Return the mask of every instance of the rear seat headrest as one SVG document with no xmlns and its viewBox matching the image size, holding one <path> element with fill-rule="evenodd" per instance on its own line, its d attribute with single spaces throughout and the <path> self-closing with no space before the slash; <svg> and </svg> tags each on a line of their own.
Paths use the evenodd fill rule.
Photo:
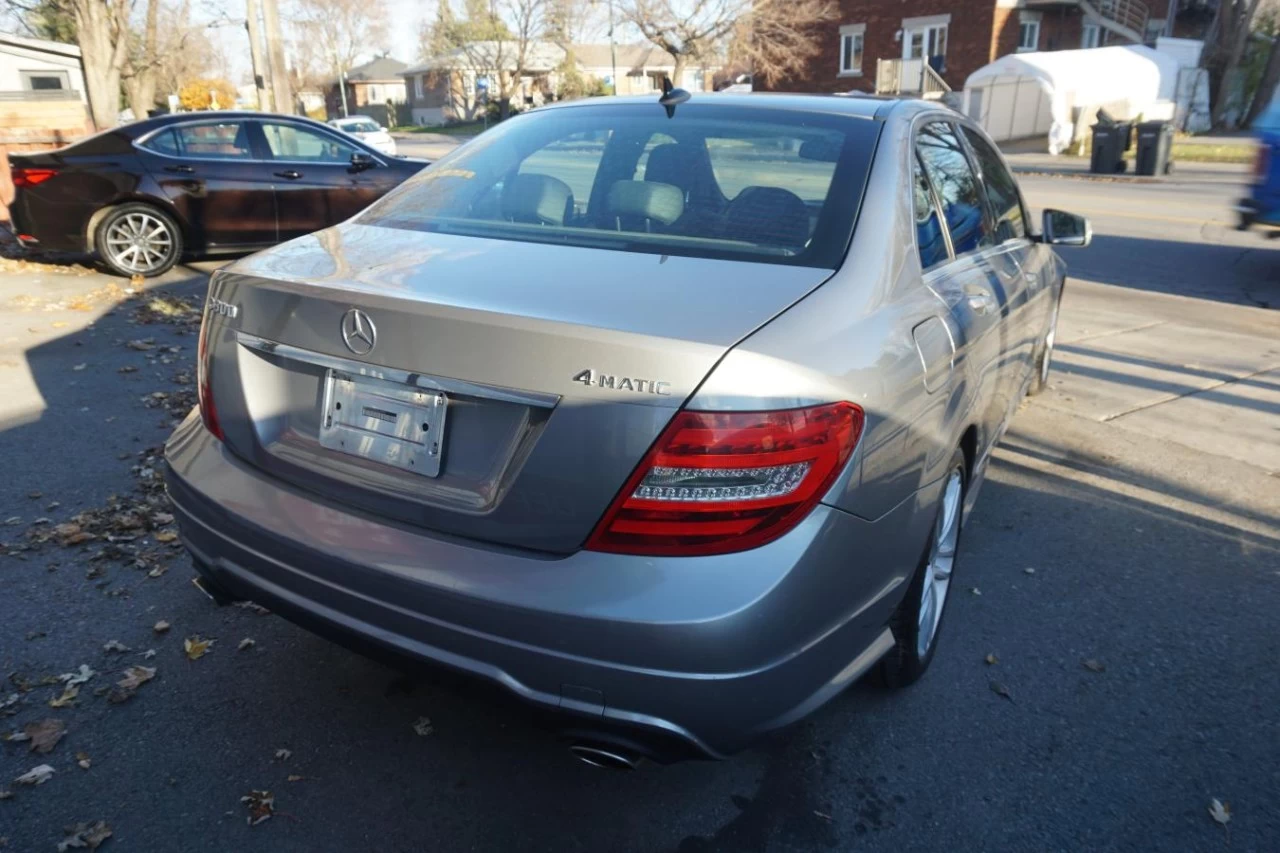
<svg viewBox="0 0 1280 853">
<path fill-rule="evenodd" d="M 573 213 L 574 199 L 572 190 L 565 182 L 550 176 L 532 173 L 516 175 L 508 181 L 503 191 L 501 201 L 501 212 L 504 217 L 519 222 L 562 226 Z"/>
<path fill-rule="evenodd" d="M 675 185 L 648 181 L 632 181 L 622 180 L 614 183 L 610 188 L 606 202 L 609 214 L 613 216 L 644 218 L 663 225 L 672 225 L 684 212 L 683 192 Z"/>
</svg>

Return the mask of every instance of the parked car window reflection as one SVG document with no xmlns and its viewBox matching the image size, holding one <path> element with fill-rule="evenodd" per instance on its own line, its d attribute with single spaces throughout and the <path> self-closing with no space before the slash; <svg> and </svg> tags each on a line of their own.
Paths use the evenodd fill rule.
<svg viewBox="0 0 1280 853">
<path fill-rule="evenodd" d="M 928 180 L 922 168 L 918 157 L 912 157 L 913 169 L 914 207 L 918 249 L 920 256 L 922 269 L 927 270 L 949 260 L 949 254 Z"/>
<path fill-rule="evenodd" d="M 312 161 L 319 163 L 349 163 L 352 155 L 358 150 L 339 141 L 333 137 L 296 125 L 263 122 L 263 129 L 268 145 L 274 158 L 279 160 Z"/>
<path fill-rule="evenodd" d="M 142 145 L 147 149 L 172 156 L 188 156 L 209 159 L 248 159 L 252 157 L 246 126 L 238 122 L 206 123 L 181 126 L 167 129 L 153 135 Z"/>
<path fill-rule="evenodd" d="M 992 245 L 994 238 L 984 215 L 977 177 L 960 142 L 949 123 L 935 122 L 924 126 L 918 133 L 916 147 L 929 178 L 940 199 L 955 253 L 959 255 Z"/>
<path fill-rule="evenodd" d="M 1020 196 L 1014 179 L 989 143 L 970 128 L 964 126 L 963 131 L 975 153 L 982 172 L 983 183 L 995 215 L 997 231 L 996 236 L 999 242 L 1024 237 L 1026 233 L 1025 219 Z"/>
</svg>

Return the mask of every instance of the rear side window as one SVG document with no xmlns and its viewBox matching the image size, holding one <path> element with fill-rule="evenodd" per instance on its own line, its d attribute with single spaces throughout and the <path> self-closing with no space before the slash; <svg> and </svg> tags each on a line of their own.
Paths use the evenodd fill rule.
<svg viewBox="0 0 1280 853">
<path fill-rule="evenodd" d="M 269 148 L 275 160 L 347 164 L 357 149 L 326 133 L 291 124 L 263 122 L 262 127 Z"/>
<path fill-rule="evenodd" d="M 157 134 L 145 146 L 164 153 L 209 159 L 251 159 L 252 155 L 246 125 L 238 122 L 226 122 L 178 126 Z"/>
<path fill-rule="evenodd" d="M 962 127 L 963 131 L 975 154 L 982 173 L 983 183 L 996 220 L 996 241 L 1001 242 L 1026 236 L 1025 218 L 1020 195 L 1014 179 L 989 143 L 970 128 Z"/>
<path fill-rule="evenodd" d="M 994 245 L 994 235 L 989 228 L 983 208 L 978 179 L 952 126 L 945 122 L 933 122 L 923 126 L 917 134 L 916 150 L 931 184 L 938 196 L 950 235 L 955 254 L 959 255 Z"/>
<path fill-rule="evenodd" d="M 532 112 L 504 123 L 432 165 L 367 210 L 360 220 L 365 224 L 530 242 L 545 242 L 622 251 L 757 261 L 834 269 L 842 263 L 880 129 L 879 123 L 854 117 L 776 109 L 689 103 L 683 104 L 670 119 L 659 104 L 600 104 Z"/>
</svg>

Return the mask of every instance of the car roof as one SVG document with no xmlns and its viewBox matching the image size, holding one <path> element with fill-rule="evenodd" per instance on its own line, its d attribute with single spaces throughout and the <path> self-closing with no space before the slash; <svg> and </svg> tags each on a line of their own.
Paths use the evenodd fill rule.
<svg viewBox="0 0 1280 853">
<path fill-rule="evenodd" d="M 935 102 L 858 93 L 840 94 L 785 93 L 760 92 L 743 93 L 692 93 L 688 103 L 711 104 L 743 108 L 759 108 L 846 115 L 868 119 L 884 120 L 892 114 L 896 118 L 908 118 L 924 110 L 936 110 L 940 106 Z M 538 110 L 577 109 L 608 106 L 652 104 L 657 102 L 659 95 L 655 93 L 651 95 L 592 98 L 563 101 L 543 106 Z"/>
<path fill-rule="evenodd" d="M 170 113 L 133 122 L 117 128 L 135 139 L 153 130 L 175 124 L 196 121 L 230 121 L 250 119 L 282 119 L 324 127 L 324 123 L 300 116 L 293 115 L 269 113 L 247 110 L 217 110 Z"/>
</svg>

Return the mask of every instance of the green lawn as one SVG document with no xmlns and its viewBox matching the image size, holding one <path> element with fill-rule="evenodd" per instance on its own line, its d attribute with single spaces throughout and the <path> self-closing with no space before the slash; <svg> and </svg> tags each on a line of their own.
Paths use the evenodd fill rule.
<svg viewBox="0 0 1280 853">
<path fill-rule="evenodd" d="M 1174 161 L 1193 162 L 1246 163 L 1252 163 L 1255 157 L 1255 146 L 1249 142 L 1241 143 L 1211 144 L 1207 143 L 1183 143 L 1175 141 L 1172 147 L 1171 157 Z"/>
<path fill-rule="evenodd" d="M 459 136 L 474 136 L 484 131 L 485 127 L 483 121 L 472 122 L 435 126 L 425 126 L 415 125 L 397 126 L 392 128 L 392 132 L 415 133 L 434 133 Z M 493 126 L 496 122 L 491 121 L 488 126 Z"/>
</svg>

